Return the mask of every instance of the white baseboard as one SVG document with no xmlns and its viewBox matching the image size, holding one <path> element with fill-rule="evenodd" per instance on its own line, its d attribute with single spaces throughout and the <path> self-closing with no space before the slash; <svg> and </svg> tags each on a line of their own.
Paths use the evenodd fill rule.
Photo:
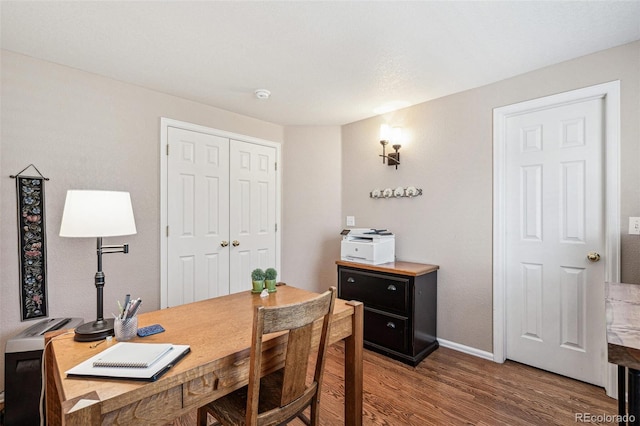
<svg viewBox="0 0 640 426">
<path fill-rule="evenodd" d="M 491 361 L 494 361 L 493 353 L 481 350 L 468 346 L 438 338 L 437 340 L 441 346 L 448 348 L 471 355 Z"/>
</svg>

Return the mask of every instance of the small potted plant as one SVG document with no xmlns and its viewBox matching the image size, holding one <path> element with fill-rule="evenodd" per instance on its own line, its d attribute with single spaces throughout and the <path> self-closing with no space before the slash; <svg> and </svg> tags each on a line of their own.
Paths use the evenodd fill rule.
<svg viewBox="0 0 640 426">
<path fill-rule="evenodd" d="M 252 293 L 261 293 L 264 288 L 265 282 L 265 273 L 261 268 L 257 268 L 252 271 L 251 275 L 253 286 Z"/>
<path fill-rule="evenodd" d="M 269 293 L 276 292 L 276 283 L 277 271 L 273 268 L 269 268 L 265 270 L 265 281 L 266 287 Z"/>
</svg>

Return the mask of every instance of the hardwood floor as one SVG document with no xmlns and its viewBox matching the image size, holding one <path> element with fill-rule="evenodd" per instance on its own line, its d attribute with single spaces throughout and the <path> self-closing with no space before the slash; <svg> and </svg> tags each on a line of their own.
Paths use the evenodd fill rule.
<svg viewBox="0 0 640 426">
<path fill-rule="evenodd" d="M 510 361 L 499 364 L 441 347 L 414 368 L 367 350 L 364 351 L 364 403 L 363 424 L 393 426 L 416 425 L 575 425 L 581 422 L 575 416 L 585 413 L 591 416 L 612 416 L 617 414 L 617 401 L 606 396 L 604 389 Z M 330 426 L 343 424 L 343 347 L 334 344 L 330 349 L 325 371 L 321 409 L 321 424 Z M 195 412 L 174 421 L 173 426 L 196 426 Z M 589 420 L 589 424 L 615 424 Z M 290 424 L 296 426 L 304 424 L 297 421 Z"/>
</svg>

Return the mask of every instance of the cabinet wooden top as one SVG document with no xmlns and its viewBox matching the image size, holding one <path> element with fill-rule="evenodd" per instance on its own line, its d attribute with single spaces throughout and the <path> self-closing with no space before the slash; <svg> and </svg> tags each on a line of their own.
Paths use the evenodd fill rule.
<svg viewBox="0 0 640 426">
<path fill-rule="evenodd" d="M 418 276 L 432 272 L 439 269 L 438 265 L 425 264 L 409 262 L 399 261 L 376 265 L 372 265 L 360 263 L 338 260 L 335 264 L 342 266 L 350 267 L 367 270 L 392 273 L 396 274 L 412 276 Z"/>
</svg>

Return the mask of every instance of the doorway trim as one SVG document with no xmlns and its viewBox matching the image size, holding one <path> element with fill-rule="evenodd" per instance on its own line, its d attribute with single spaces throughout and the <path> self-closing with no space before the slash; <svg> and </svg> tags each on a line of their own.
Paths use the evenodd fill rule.
<svg viewBox="0 0 640 426">
<path fill-rule="evenodd" d="M 604 159 L 605 165 L 604 181 L 605 201 L 605 251 L 604 255 L 605 267 L 605 282 L 618 282 L 620 275 L 620 218 L 619 205 L 620 201 L 619 188 L 620 82 L 619 80 L 610 82 L 493 109 L 493 191 L 494 195 L 493 210 L 493 361 L 503 363 L 506 359 L 506 180 L 506 122 L 509 117 L 591 99 L 603 99 L 605 107 L 604 119 L 605 133 Z M 609 395 L 616 390 L 615 369 L 603 367 L 603 382 Z"/>
<path fill-rule="evenodd" d="M 168 129 L 171 127 L 203 133 L 255 144 L 267 146 L 275 148 L 276 154 L 276 222 L 277 226 L 275 251 L 276 255 L 276 270 L 281 270 L 281 244 L 282 226 L 281 205 L 282 183 L 281 172 L 282 168 L 281 147 L 280 143 L 243 135 L 169 118 L 161 117 L 160 124 L 160 139 L 159 144 L 160 166 L 160 226 L 159 230 L 160 246 L 160 309 L 168 307 L 168 201 L 167 197 L 168 185 Z"/>
</svg>

